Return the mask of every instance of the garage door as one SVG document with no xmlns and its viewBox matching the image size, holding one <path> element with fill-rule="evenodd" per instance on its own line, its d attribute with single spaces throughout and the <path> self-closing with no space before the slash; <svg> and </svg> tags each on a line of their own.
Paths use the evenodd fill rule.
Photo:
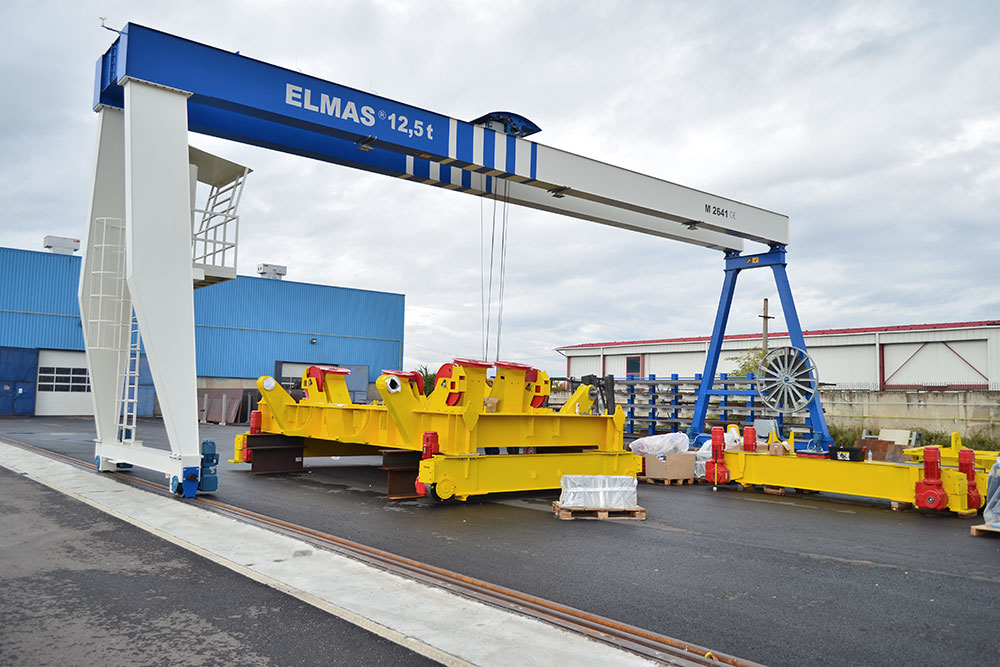
<svg viewBox="0 0 1000 667">
<path fill-rule="evenodd" d="M 72 351 L 39 350 L 35 415 L 42 416 L 94 415 L 94 412 L 85 353 Z"/>
</svg>

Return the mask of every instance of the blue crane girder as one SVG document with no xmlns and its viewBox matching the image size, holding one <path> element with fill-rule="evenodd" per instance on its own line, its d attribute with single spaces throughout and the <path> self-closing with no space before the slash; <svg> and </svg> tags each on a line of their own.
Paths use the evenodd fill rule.
<svg viewBox="0 0 1000 667">
<path fill-rule="evenodd" d="M 497 112 L 466 122 L 135 24 L 130 22 L 97 64 L 93 108 L 124 106 L 124 83 L 130 79 L 188 93 L 188 124 L 191 131 L 379 173 L 477 193 L 497 192 L 493 177 L 535 189 L 553 199 L 576 200 L 567 212 L 559 201 L 539 202 L 537 193 L 515 202 L 581 218 L 725 251 L 742 250 L 742 238 L 768 243 L 787 243 L 788 221 L 786 216 L 555 149 L 524 138 L 538 129 L 531 121 L 510 112 Z M 476 173 L 492 180 L 473 182 Z"/>
<path fill-rule="evenodd" d="M 500 173 L 522 182 L 531 180 L 537 166 L 537 144 L 528 141 L 518 147 L 517 137 L 482 128 L 482 149 L 476 150 L 476 126 L 449 117 L 135 24 L 130 22 L 97 64 L 94 106 L 124 107 L 123 82 L 130 78 L 190 93 L 188 108 L 189 130 L 342 164 L 341 147 L 322 141 L 323 136 L 343 140 L 356 147 L 379 148 L 386 152 L 419 157 L 477 171 Z M 386 159 L 375 165 L 368 158 L 355 166 L 395 175 L 405 174 L 402 162 Z M 496 162 L 498 140 L 508 147 L 503 165 Z M 482 166 L 476 163 L 480 151 Z"/>
</svg>

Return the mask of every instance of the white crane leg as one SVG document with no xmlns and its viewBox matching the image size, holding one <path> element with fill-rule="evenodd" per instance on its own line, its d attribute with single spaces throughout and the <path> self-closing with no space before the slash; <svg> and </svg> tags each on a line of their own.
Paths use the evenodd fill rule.
<svg viewBox="0 0 1000 667">
<path fill-rule="evenodd" d="M 190 193 L 187 133 L 187 94 L 134 80 L 125 82 L 124 143 L 124 183 L 127 283 L 159 400 L 171 449 L 170 453 L 143 447 L 100 444 L 108 457 L 164 472 L 168 477 L 183 481 L 185 468 L 198 470 L 201 458 L 197 419 L 190 216 Z"/>
<path fill-rule="evenodd" d="M 115 444 L 118 440 L 118 409 L 122 389 L 119 371 L 126 359 L 130 305 L 127 291 L 121 283 L 124 270 L 125 177 L 124 114 L 122 110 L 106 107 L 99 112 L 99 127 L 93 186 L 78 294 L 90 379 L 97 434 L 96 443 Z M 113 463 L 102 462 L 101 468 L 107 470 L 115 468 Z"/>
</svg>

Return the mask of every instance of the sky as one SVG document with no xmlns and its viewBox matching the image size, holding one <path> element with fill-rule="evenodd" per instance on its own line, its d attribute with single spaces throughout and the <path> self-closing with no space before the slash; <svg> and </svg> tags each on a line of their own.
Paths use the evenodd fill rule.
<svg viewBox="0 0 1000 667">
<path fill-rule="evenodd" d="M 203 2 L 64 2 L 7 0 L 0 11 L 0 51 L 6 118 L 0 129 L 0 246 L 41 250 L 44 234 L 83 237 L 98 125 L 92 106 L 94 63 L 117 36 L 100 27 L 100 16 L 116 29 L 131 21 L 465 121 L 499 109 L 521 113 L 542 128 L 533 141 L 790 216 L 789 274 L 800 322 L 809 329 L 1000 319 L 1000 2 L 528 2 L 482 3 L 447 1 Z M 721 252 L 515 206 L 509 208 L 472 196 L 194 134 L 190 144 L 252 167 L 240 208 L 240 274 L 253 275 L 258 262 L 288 265 L 287 279 L 406 294 L 404 369 L 484 354 L 484 288 L 490 272 L 482 250 L 495 221 L 508 220 L 499 357 L 563 375 L 567 366 L 555 348 L 579 343 L 710 335 L 724 275 Z M 759 332 L 761 300 L 768 297 L 773 331 L 785 330 L 774 281 L 767 270 L 741 273 L 727 332 Z M 489 359 L 496 357 L 498 260 L 494 262 Z"/>
</svg>

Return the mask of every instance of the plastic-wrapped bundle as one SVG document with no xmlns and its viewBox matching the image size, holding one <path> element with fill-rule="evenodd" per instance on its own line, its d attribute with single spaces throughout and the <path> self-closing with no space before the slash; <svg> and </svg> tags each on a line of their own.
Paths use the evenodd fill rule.
<svg viewBox="0 0 1000 667">
<path fill-rule="evenodd" d="M 985 504 L 983 517 L 986 524 L 1000 529 L 1000 455 L 998 455 L 997 461 L 992 467 L 988 475 L 987 499 Z"/>
<path fill-rule="evenodd" d="M 696 453 L 695 472 L 695 477 L 704 480 L 706 472 L 706 464 L 712 457 L 712 445 L 711 440 L 706 440 L 701 447 Z"/>
<path fill-rule="evenodd" d="M 609 509 L 628 509 L 637 507 L 636 478 L 627 476 L 583 475 L 563 475 L 561 479 L 562 492 L 559 503 L 565 507 L 579 507 Z"/>
<path fill-rule="evenodd" d="M 674 433 L 662 434 L 638 438 L 629 445 L 630 450 L 639 455 L 665 455 L 673 453 L 683 453 L 689 450 L 689 439 L 685 433 L 676 432 Z"/>
</svg>

